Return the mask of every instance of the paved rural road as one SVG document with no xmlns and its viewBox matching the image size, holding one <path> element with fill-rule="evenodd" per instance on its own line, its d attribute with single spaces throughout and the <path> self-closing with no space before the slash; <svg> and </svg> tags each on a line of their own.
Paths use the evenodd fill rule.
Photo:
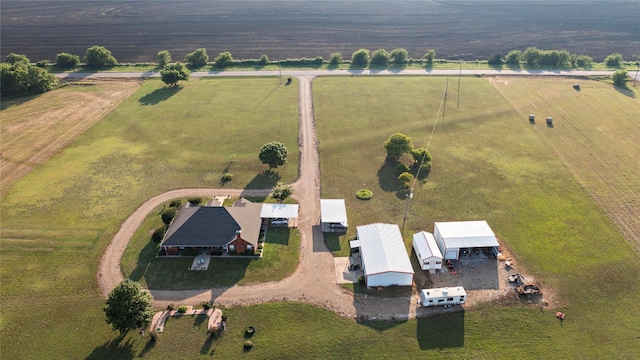
<svg viewBox="0 0 640 360">
<path fill-rule="evenodd" d="M 283 70 L 281 74 L 283 76 L 305 77 L 326 76 L 387 75 L 430 75 L 434 76 L 483 75 L 551 76 L 609 76 L 614 72 L 609 70 L 588 71 L 578 70 L 496 70 L 490 69 L 478 70 L 379 70 Z M 128 72 L 124 73 L 116 72 L 98 72 L 94 73 L 68 73 L 56 74 L 60 78 L 78 79 L 83 78 L 122 78 L 159 77 L 159 72 Z M 249 76 L 253 77 L 260 76 L 280 76 L 280 71 L 212 71 L 208 72 L 192 72 L 190 76 L 197 77 L 230 77 Z M 629 71 L 628 74 L 633 79 L 640 80 L 640 74 L 636 71 Z"/>
</svg>

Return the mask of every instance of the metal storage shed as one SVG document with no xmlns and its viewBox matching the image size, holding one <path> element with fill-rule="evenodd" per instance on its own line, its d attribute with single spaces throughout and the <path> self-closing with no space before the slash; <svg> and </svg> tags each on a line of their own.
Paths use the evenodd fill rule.
<svg viewBox="0 0 640 360">
<path fill-rule="evenodd" d="M 394 224 L 388 224 L 376 223 L 357 227 L 357 234 L 359 243 L 363 269 L 366 281 L 368 287 L 400 285 L 401 286 L 411 286 L 413 282 L 413 276 L 414 272 L 408 255 L 398 226 Z"/>
<path fill-rule="evenodd" d="M 486 221 L 460 221 L 456 222 L 436 222 L 434 225 L 434 237 L 443 255 L 445 260 L 457 260 L 461 249 L 468 249 L 485 248 L 490 249 L 494 254 L 498 251 L 499 244 L 494 233 Z"/>
<path fill-rule="evenodd" d="M 433 234 L 423 231 L 413 235 L 413 247 L 422 270 L 430 270 L 431 274 L 436 272 L 434 271 L 442 268 L 443 257 L 433 235 Z"/>
<path fill-rule="evenodd" d="M 321 207 L 321 228 L 322 232 L 346 232 L 348 227 L 346 208 L 344 199 L 320 199 Z"/>
</svg>

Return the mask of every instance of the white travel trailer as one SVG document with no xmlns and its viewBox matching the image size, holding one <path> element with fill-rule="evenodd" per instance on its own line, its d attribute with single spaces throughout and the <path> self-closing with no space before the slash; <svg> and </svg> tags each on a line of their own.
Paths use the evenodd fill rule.
<svg viewBox="0 0 640 360">
<path fill-rule="evenodd" d="M 446 306 L 457 305 L 465 303 L 467 295 L 463 287 L 459 286 L 458 287 L 444 288 L 422 289 L 420 293 L 420 299 L 421 305 L 426 307 L 435 306 Z"/>
</svg>

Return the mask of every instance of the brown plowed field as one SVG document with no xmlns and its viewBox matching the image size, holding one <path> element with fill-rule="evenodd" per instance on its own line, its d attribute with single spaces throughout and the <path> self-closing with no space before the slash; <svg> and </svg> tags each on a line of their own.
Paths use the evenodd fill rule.
<svg viewBox="0 0 640 360">
<path fill-rule="evenodd" d="M 640 39 L 637 35 L 640 2 L 631 0 L 605 1 L 552 1 L 548 0 L 516 1 L 477 0 L 463 1 L 292 1 L 230 1 L 208 0 L 178 1 L 143 1 L 121 0 L 80 2 L 68 1 L 3 0 L 1 6 L 0 56 L 4 59 L 11 52 L 26 54 L 33 61 L 45 59 L 54 60 L 57 53 L 69 52 L 82 56 L 88 47 L 98 44 L 107 47 L 120 62 L 136 62 L 155 61 L 157 51 L 167 48 L 176 60 L 182 60 L 185 54 L 199 47 L 205 47 L 212 58 L 221 51 L 228 50 L 237 58 L 257 58 L 266 53 L 272 60 L 291 58 L 324 56 L 340 50 L 346 58 L 358 48 L 379 49 L 407 48 L 411 57 L 421 57 L 429 47 L 435 49 L 439 58 L 471 60 L 486 59 L 494 53 L 535 46 L 541 49 L 565 49 L 571 52 L 589 54 L 599 61 L 609 54 L 620 51 L 626 59 L 640 58 Z"/>
</svg>

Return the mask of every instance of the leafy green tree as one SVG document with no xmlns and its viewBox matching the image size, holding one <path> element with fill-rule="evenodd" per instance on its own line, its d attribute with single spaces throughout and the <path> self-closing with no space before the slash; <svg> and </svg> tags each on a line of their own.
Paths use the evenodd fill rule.
<svg viewBox="0 0 640 360">
<path fill-rule="evenodd" d="M 397 48 L 399 49 L 394 49 L 390 52 L 389 57 L 394 64 L 403 64 L 407 62 L 409 57 L 408 55 L 408 51 L 406 49 L 402 48 Z"/>
<path fill-rule="evenodd" d="M 292 186 L 278 182 L 274 188 L 273 189 L 272 194 L 272 198 L 277 200 L 281 203 L 293 194 L 293 190 Z"/>
<path fill-rule="evenodd" d="M 172 59 L 171 58 L 170 52 L 167 50 L 162 50 L 157 53 L 157 55 L 159 67 L 163 68 L 171 63 Z"/>
<path fill-rule="evenodd" d="M 275 142 L 268 143 L 262 146 L 259 153 L 259 158 L 261 162 L 268 165 L 270 169 L 276 168 L 285 164 L 287 160 L 288 153 L 287 149 L 285 145 L 279 142 Z"/>
<path fill-rule="evenodd" d="M 330 59 L 329 64 L 332 66 L 336 66 L 343 62 L 343 58 L 341 53 L 339 52 L 337 52 L 330 55 Z"/>
<path fill-rule="evenodd" d="M 13 65 L 21 65 L 26 66 L 30 65 L 30 61 L 25 55 L 21 54 L 10 53 L 6 58 L 6 63 Z"/>
<path fill-rule="evenodd" d="M 229 51 L 225 51 L 220 53 L 219 53 L 217 57 L 214 59 L 214 63 L 216 67 L 220 68 L 224 68 L 232 64 L 234 59 L 233 59 L 232 55 Z"/>
<path fill-rule="evenodd" d="M 574 56 L 574 60 L 572 61 L 574 65 L 575 66 L 585 68 L 591 68 L 594 62 L 593 58 L 590 56 L 585 55 L 581 54 L 581 55 Z"/>
<path fill-rule="evenodd" d="M 410 152 L 415 163 L 418 163 L 423 162 L 423 165 L 427 164 L 431 162 L 432 158 L 431 154 L 424 148 L 418 148 L 410 151 Z"/>
<path fill-rule="evenodd" d="M 263 54 L 260 59 L 259 61 L 261 63 L 259 64 L 266 65 L 269 63 L 269 59 L 267 55 L 265 54 Z"/>
<path fill-rule="evenodd" d="M 67 69 L 74 68 L 78 66 L 80 62 L 80 60 L 79 56 L 68 53 L 61 53 L 57 54 L 56 59 L 56 66 L 61 69 Z"/>
<path fill-rule="evenodd" d="M 112 55 L 111 51 L 101 46 L 92 46 L 86 50 L 84 58 L 85 62 L 89 68 L 97 69 L 113 67 L 113 66 L 117 65 L 117 59 Z"/>
<path fill-rule="evenodd" d="M 487 63 L 490 65 L 502 65 L 503 63 L 502 54 L 498 52 L 494 54 L 489 58 Z"/>
<path fill-rule="evenodd" d="M 173 207 L 168 207 L 170 208 L 166 208 L 161 214 L 161 217 L 164 224 L 170 224 L 173 219 L 177 213 L 177 209 Z"/>
<path fill-rule="evenodd" d="M 105 313 L 107 323 L 112 325 L 112 328 L 119 331 L 121 335 L 125 334 L 131 329 L 143 328 L 150 324 L 154 315 L 154 311 L 151 306 L 152 302 L 151 295 L 147 292 L 142 290 L 140 284 L 130 279 L 125 279 L 116 286 L 110 293 L 103 309 Z"/>
<path fill-rule="evenodd" d="M 542 53 L 541 50 L 540 50 L 535 47 L 529 47 L 522 53 L 521 58 L 522 61 L 529 65 L 538 65 L 542 57 Z"/>
<path fill-rule="evenodd" d="M 175 62 L 177 63 L 166 65 L 163 70 L 160 71 L 161 80 L 166 84 L 170 86 L 175 86 L 180 81 L 188 81 L 190 77 L 190 72 L 185 65 L 179 62 Z"/>
<path fill-rule="evenodd" d="M 404 172 L 398 176 L 398 180 L 401 182 L 404 187 L 409 187 L 411 183 L 414 179 L 414 177 L 411 173 L 407 172 Z"/>
<path fill-rule="evenodd" d="M 29 64 L 22 59 L 15 61 L 15 64 L 5 63 L 0 64 L 0 92 L 1 96 L 21 96 L 46 92 L 57 87 L 58 83 L 57 77 L 46 70 L 37 66 Z"/>
<path fill-rule="evenodd" d="M 364 66 L 368 64 L 370 59 L 370 51 L 366 49 L 359 49 L 352 54 L 352 58 L 351 61 L 353 65 L 362 66 Z"/>
<path fill-rule="evenodd" d="M 619 53 L 613 53 L 605 58 L 604 61 L 607 67 L 616 67 L 620 66 L 623 62 L 623 58 L 621 54 Z"/>
<path fill-rule="evenodd" d="M 427 62 L 428 63 L 433 63 L 436 57 L 436 54 L 434 50 L 432 49 L 430 49 L 425 53 L 424 58 Z"/>
<path fill-rule="evenodd" d="M 199 48 L 185 56 L 185 62 L 190 65 L 194 67 L 201 67 L 206 65 L 209 59 L 205 48 Z"/>
<path fill-rule="evenodd" d="M 511 65 L 518 65 L 520 62 L 522 54 L 522 51 L 518 50 L 511 50 L 505 57 L 505 63 Z"/>
<path fill-rule="evenodd" d="M 377 49 L 379 50 L 376 50 L 372 53 L 370 63 L 373 65 L 381 66 L 385 66 L 388 64 L 389 60 L 389 54 L 386 50 L 382 49 Z"/>
<path fill-rule="evenodd" d="M 627 75 L 628 75 L 626 70 L 617 70 L 612 74 L 612 78 L 614 85 L 622 87 L 626 87 Z"/>
<path fill-rule="evenodd" d="M 387 152 L 387 156 L 393 158 L 397 159 L 402 155 L 410 152 L 413 148 L 412 142 L 410 138 L 404 134 L 400 133 L 395 133 L 386 140 L 383 145 Z"/>
</svg>

